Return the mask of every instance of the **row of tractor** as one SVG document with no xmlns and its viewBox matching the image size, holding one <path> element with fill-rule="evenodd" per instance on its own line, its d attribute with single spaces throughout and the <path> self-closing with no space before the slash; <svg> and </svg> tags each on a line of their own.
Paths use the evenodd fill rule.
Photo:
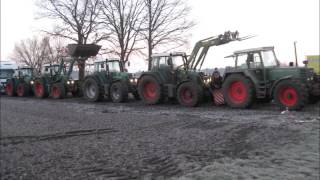
<svg viewBox="0 0 320 180">
<path fill-rule="evenodd" d="M 77 81 L 70 78 L 74 63 L 80 60 L 84 61 L 89 57 L 97 55 L 101 46 L 95 45 L 68 45 L 70 58 L 62 59 L 60 65 L 45 65 L 41 76 L 32 76 L 32 69 L 22 68 L 18 69 L 18 76 L 7 81 L 6 91 L 9 96 L 25 96 L 32 93 L 39 98 L 50 96 L 54 98 L 63 98 L 69 93 L 75 96 L 82 96 L 89 101 L 95 102 L 107 98 L 116 103 L 127 101 L 128 95 L 132 94 L 135 99 L 140 99 L 146 104 L 156 104 L 173 99 L 178 101 L 181 105 L 193 107 L 207 100 L 214 100 L 215 104 L 226 104 L 233 108 L 248 108 L 256 102 L 269 102 L 273 100 L 280 108 L 287 108 L 291 110 L 301 110 L 308 102 L 320 100 L 320 76 L 314 72 L 312 68 L 304 67 L 281 67 L 273 47 L 264 47 L 237 51 L 225 58 L 234 58 L 234 66 L 226 67 L 222 75 L 216 70 L 210 75 L 203 73 L 201 69 L 209 49 L 214 46 L 220 46 L 235 41 L 241 41 L 251 37 L 240 38 L 238 32 L 227 31 L 223 34 L 198 41 L 189 57 L 186 53 L 178 52 L 152 55 L 151 69 L 141 74 L 138 78 L 124 70 L 124 65 L 119 59 L 110 59 L 95 62 L 95 73 L 86 76 L 83 81 Z"/>
</svg>

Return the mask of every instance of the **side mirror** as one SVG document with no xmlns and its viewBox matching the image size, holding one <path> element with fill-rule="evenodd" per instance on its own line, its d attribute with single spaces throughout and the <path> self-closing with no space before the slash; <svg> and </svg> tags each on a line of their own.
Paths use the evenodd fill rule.
<svg viewBox="0 0 320 180">
<path fill-rule="evenodd" d="M 293 62 L 289 62 L 289 66 L 292 67 L 294 66 L 294 63 Z"/>
<path fill-rule="evenodd" d="M 127 62 L 128 67 L 130 67 L 130 61 Z"/>
<path fill-rule="evenodd" d="M 303 63 L 306 67 L 308 64 L 308 60 L 304 60 Z"/>
</svg>

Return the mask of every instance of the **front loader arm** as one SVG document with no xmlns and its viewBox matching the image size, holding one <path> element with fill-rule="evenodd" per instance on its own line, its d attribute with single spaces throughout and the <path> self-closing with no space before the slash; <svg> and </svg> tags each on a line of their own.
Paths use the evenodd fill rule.
<svg viewBox="0 0 320 180">
<path fill-rule="evenodd" d="M 238 31 L 233 32 L 229 31 L 227 31 L 223 34 L 222 34 L 201 40 L 196 43 L 190 56 L 189 57 L 188 62 L 187 60 L 188 68 L 191 70 L 196 70 L 199 65 L 202 66 L 205 58 L 210 47 L 215 46 L 226 44 L 233 41 L 239 41 L 251 38 L 252 36 L 248 36 L 241 38 L 238 37 L 239 35 Z"/>
</svg>

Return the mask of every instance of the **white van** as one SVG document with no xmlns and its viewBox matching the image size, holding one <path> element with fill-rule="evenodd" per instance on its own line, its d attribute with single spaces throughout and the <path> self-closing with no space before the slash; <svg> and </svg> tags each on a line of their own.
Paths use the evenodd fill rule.
<svg viewBox="0 0 320 180">
<path fill-rule="evenodd" d="M 0 61 L 0 89 L 1 93 L 4 93 L 5 91 L 5 87 L 7 80 L 7 79 L 12 78 L 16 69 L 18 69 L 18 66 L 15 62 L 11 61 Z"/>
</svg>

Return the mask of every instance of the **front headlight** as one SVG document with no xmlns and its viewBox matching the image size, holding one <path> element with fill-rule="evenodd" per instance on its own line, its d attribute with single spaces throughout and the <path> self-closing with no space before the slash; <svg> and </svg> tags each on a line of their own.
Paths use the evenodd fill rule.
<svg viewBox="0 0 320 180">
<path fill-rule="evenodd" d="M 74 84 L 74 81 L 72 79 L 71 84 Z"/>
<path fill-rule="evenodd" d="M 138 79 L 136 78 L 132 78 L 131 80 L 130 78 L 130 83 L 137 83 Z"/>
<path fill-rule="evenodd" d="M 31 80 L 30 83 L 32 86 L 34 83 L 34 81 Z"/>
<path fill-rule="evenodd" d="M 70 83 L 70 81 L 67 81 L 68 86 Z"/>
</svg>

